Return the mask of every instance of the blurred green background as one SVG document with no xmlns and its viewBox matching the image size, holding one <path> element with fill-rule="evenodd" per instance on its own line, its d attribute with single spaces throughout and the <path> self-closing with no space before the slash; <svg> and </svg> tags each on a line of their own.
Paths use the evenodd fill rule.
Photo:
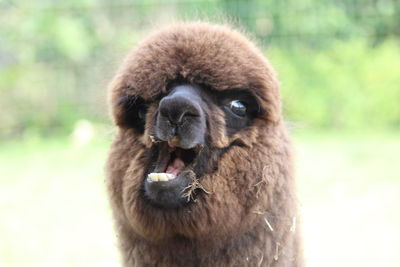
<svg viewBox="0 0 400 267">
<path fill-rule="evenodd" d="M 305 249 L 308 266 L 400 266 L 400 160 L 398 156 L 400 147 L 400 0 L 283 0 L 279 1 L 245 0 L 121 0 L 113 1 L 97 0 L 45 1 L 0 0 L 0 266 L 118 266 L 119 259 L 104 184 L 103 166 L 113 131 L 106 108 L 106 87 L 126 53 L 150 31 L 174 21 L 204 19 L 215 22 L 228 22 L 244 29 L 257 41 L 277 71 L 281 81 L 284 113 L 294 139 L 297 153 L 297 173 L 304 232 Z"/>
</svg>

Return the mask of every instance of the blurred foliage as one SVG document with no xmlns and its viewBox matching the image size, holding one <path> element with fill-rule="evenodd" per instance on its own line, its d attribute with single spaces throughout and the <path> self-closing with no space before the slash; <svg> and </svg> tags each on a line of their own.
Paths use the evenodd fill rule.
<svg viewBox="0 0 400 267">
<path fill-rule="evenodd" d="M 281 77 L 286 118 L 309 127 L 348 129 L 400 128 L 400 109 L 398 103 L 400 96 L 400 58 L 399 51 L 400 19 L 400 0 L 284 0 L 280 1 L 246 0 L 130 0 L 107 1 L 103 0 L 76 0 L 65 2 L 42 0 L 36 1 L 0 0 L 0 107 L 0 137 L 9 137 L 35 133 L 40 135 L 70 133 L 76 121 L 82 118 L 97 122 L 104 122 L 107 118 L 105 89 L 123 55 L 144 35 L 150 30 L 178 19 L 203 19 L 240 25 L 255 37 L 264 48 Z"/>
<path fill-rule="evenodd" d="M 276 48 L 270 48 L 268 54 L 276 68 L 280 71 L 282 83 L 284 110 L 288 118 L 296 122 L 305 122 L 315 127 L 324 128 L 349 129 L 398 129 L 400 125 L 400 52 L 397 40 L 389 39 L 375 48 L 371 48 L 365 39 L 355 39 L 348 41 L 338 41 L 332 42 L 331 46 L 323 50 L 313 50 L 305 47 L 288 50 Z"/>
</svg>

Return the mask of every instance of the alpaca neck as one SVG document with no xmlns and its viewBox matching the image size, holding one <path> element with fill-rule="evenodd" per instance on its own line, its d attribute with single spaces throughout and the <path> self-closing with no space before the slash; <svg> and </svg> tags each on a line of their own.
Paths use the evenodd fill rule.
<svg viewBox="0 0 400 267">
<path fill-rule="evenodd" d="M 181 237 L 175 237 L 161 244 L 155 244 L 142 239 L 136 239 L 131 242 L 130 247 L 125 256 L 125 267 L 138 266 L 231 266 L 298 266 L 296 258 L 297 251 L 294 251 L 296 243 L 296 237 L 293 235 L 286 236 L 285 233 L 279 235 L 283 238 L 279 243 L 274 235 L 280 233 L 274 233 L 265 227 L 265 222 L 260 222 L 256 227 L 236 238 L 219 244 L 205 241 L 200 242 Z"/>
</svg>

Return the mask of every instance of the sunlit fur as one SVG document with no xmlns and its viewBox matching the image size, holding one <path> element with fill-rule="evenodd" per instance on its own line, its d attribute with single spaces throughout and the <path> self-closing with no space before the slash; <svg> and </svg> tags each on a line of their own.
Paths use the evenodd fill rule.
<svg viewBox="0 0 400 267">
<path fill-rule="evenodd" d="M 124 266 L 302 266 L 302 257 L 299 233 L 299 221 L 292 166 L 291 146 L 281 115 L 279 85 L 272 67 L 262 54 L 244 35 L 228 27 L 201 23 L 181 23 L 166 28 L 152 35 L 138 45 L 127 57 L 109 87 L 109 103 L 113 120 L 118 130 L 111 146 L 106 168 L 108 188 L 114 215 Z M 209 193 L 200 190 L 196 196 L 196 201 L 177 209 L 164 209 L 151 206 L 143 197 L 143 182 L 148 150 L 153 146 L 150 138 L 160 96 L 168 94 L 167 84 L 179 79 L 191 84 L 205 86 L 215 91 L 238 89 L 246 90 L 253 95 L 264 112 L 252 120 L 250 125 L 231 135 L 227 133 L 224 114 L 220 107 L 213 105 L 212 116 L 208 116 L 209 149 L 225 148 L 235 143 L 226 153 L 220 155 L 210 155 L 210 160 L 218 160 L 218 169 L 199 177 L 199 182 Z M 133 95 L 151 103 L 146 115 L 146 122 L 143 133 L 125 123 L 126 111 L 118 102 L 124 95 Z"/>
</svg>

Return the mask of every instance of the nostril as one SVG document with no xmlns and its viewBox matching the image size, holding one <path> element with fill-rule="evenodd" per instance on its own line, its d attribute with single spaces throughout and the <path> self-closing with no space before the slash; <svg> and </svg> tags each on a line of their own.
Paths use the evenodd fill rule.
<svg viewBox="0 0 400 267">
<path fill-rule="evenodd" d="M 186 112 L 182 112 L 181 116 L 175 121 L 171 121 L 171 123 L 173 123 L 178 126 L 182 123 L 184 119 L 190 117 L 192 118 L 199 117 L 199 114 L 195 114 L 194 112 L 188 111 L 184 111 Z"/>
<path fill-rule="evenodd" d="M 175 125 L 174 124 L 171 128 L 171 134 L 172 136 L 176 136 L 177 134 L 177 126 Z"/>
<path fill-rule="evenodd" d="M 189 110 L 185 112 L 182 116 L 183 117 L 187 116 L 188 117 L 198 117 L 200 116 L 199 111 L 198 113 L 196 109 L 196 111 Z"/>
</svg>

